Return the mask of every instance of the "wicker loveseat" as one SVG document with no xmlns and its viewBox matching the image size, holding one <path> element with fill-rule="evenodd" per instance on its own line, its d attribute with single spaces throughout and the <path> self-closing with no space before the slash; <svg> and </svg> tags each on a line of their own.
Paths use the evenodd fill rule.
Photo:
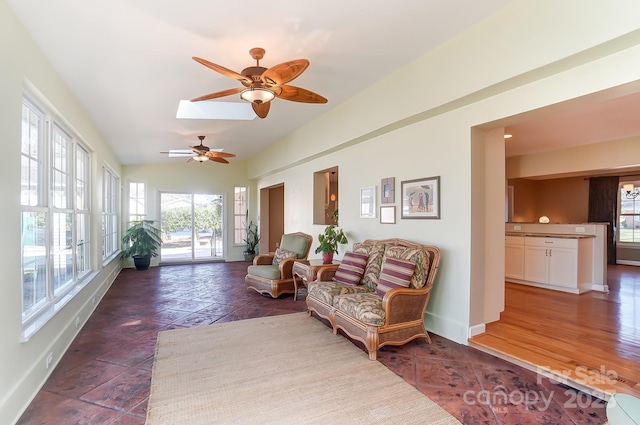
<svg viewBox="0 0 640 425">
<path fill-rule="evenodd" d="M 308 294 L 306 300 L 309 317 L 314 313 L 330 321 L 334 334 L 341 330 L 351 338 L 363 342 L 371 360 L 376 360 L 378 349 L 386 345 L 402 345 L 414 339 L 423 337 L 430 343 L 430 338 L 424 326 L 424 315 L 440 262 L 440 252 L 437 247 L 418 244 L 400 239 L 388 239 L 384 240 L 368 240 L 354 244 L 352 251 L 346 253 L 343 262 L 349 257 L 349 264 L 355 264 L 360 261 L 364 268 L 361 279 L 347 283 L 338 280 L 344 276 L 353 278 L 353 270 L 359 267 L 345 266 L 346 274 L 339 270 L 320 269 L 317 280 L 308 283 Z M 396 286 L 395 277 L 400 276 L 404 282 Z M 395 274 L 395 268 L 405 268 Z"/>
</svg>

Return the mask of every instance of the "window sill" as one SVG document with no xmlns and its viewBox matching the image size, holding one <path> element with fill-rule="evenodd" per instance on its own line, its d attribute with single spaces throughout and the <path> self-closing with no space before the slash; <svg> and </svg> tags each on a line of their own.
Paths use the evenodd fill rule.
<svg viewBox="0 0 640 425">
<path fill-rule="evenodd" d="M 106 266 L 121 255 L 122 251 L 121 250 L 117 250 L 109 256 L 105 258 L 103 258 L 102 265 L 104 267 Z"/>
<path fill-rule="evenodd" d="M 98 273 L 97 270 L 89 273 L 80 281 L 74 285 L 65 293 L 57 299 L 47 305 L 34 316 L 30 318 L 27 322 L 23 323 L 21 338 L 22 343 L 28 342 L 31 338 L 34 335 L 48 323 L 77 293 L 91 282 Z"/>
<path fill-rule="evenodd" d="M 618 248 L 633 249 L 640 249 L 640 243 L 622 242 L 617 242 L 617 244 L 616 244 Z"/>
</svg>

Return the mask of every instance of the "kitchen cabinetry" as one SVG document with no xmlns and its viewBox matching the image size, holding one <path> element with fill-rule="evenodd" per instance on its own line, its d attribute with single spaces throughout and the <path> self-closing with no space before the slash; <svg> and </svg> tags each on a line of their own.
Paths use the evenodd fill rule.
<svg viewBox="0 0 640 425">
<path fill-rule="evenodd" d="M 543 284 L 555 285 L 570 288 L 577 288 L 578 284 L 578 239 L 564 239 L 545 237 L 525 237 L 525 247 L 524 280 L 531 281 Z"/>
<path fill-rule="evenodd" d="M 576 236 L 564 236 L 554 237 L 536 234 L 532 235 L 505 236 L 505 277 L 508 281 L 576 293 L 584 292 L 591 289 L 592 284 L 591 271 L 593 264 L 593 238 Z"/>
<path fill-rule="evenodd" d="M 523 236 L 505 236 L 505 278 L 524 279 L 524 257 L 525 253 L 524 238 Z"/>
</svg>

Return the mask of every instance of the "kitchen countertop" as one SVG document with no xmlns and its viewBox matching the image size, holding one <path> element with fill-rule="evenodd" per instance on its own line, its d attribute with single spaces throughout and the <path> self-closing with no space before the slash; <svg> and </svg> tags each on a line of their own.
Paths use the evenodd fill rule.
<svg viewBox="0 0 640 425">
<path fill-rule="evenodd" d="M 505 234 L 506 236 L 539 237 L 560 238 L 573 239 L 590 238 L 594 238 L 594 235 L 569 234 L 551 234 L 541 233 L 519 232 L 506 232 Z"/>
</svg>

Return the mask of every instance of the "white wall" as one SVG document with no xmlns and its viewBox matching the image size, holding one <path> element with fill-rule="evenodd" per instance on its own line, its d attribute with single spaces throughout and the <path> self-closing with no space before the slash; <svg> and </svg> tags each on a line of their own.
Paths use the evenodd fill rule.
<svg viewBox="0 0 640 425">
<path fill-rule="evenodd" d="M 13 424 L 35 395 L 78 331 L 74 324 L 77 316 L 83 325 L 93 309 L 92 301 L 94 297 L 99 300 L 106 291 L 120 269 L 120 260 L 115 260 L 103 268 L 101 263 L 100 224 L 101 167 L 106 162 L 118 173 L 121 166 L 65 85 L 58 77 L 4 1 L 0 1 L 0 142 L 2 148 L 0 190 L 3 205 L 0 209 L 0 227 L 2 231 L 3 248 L 0 263 L 2 273 L 0 307 L 0 424 Z M 22 97 L 25 88 L 36 88 L 68 121 L 68 125 L 92 150 L 92 203 L 91 228 L 92 250 L 91 266 L 100 273 L 27 342 L 21 342 L 21 274 L 20 240 L 21 218 L 19 201 L 20 197 L 20 154 Z M 49 369 L 45 369 L 45 356 L 53 351 L 53 364 Z"/>
<path fill-rule="evenodd" d="M 516 121 L 519 114 L 640 80 L 640 24 L 635 17 L 640 13 L 640 3 L 628 0 L 591 4 L 587 9 L 582 1 L 519 0 L 473 28 L 328 112 L 318 120 L 290 135 L 249 163 L 250 176 L 257 178 L 259 189 L 278 182 L 285 182 L 285 231 L 306 231 L 316 236 L 323 227 L 311 225 L 312 173 L 334 165 L 340 166 L 340 224 L 354 242 L 369 238 L 401 237 L 418 242 L 438 245 L 443 251 L 442 265 L 425 319 L 429 329 L 454 341 L 465 343 L 471 329 L 499 317 L 504 278 L 503 231 L 504 212 L 504 153 L 497 148 L 493 131 Z M 395 177 L 398 193 L 401 180 L 441 175 L 442 216 L 440 220 L 398 220 L 396 225 L 380 225 L 377 220 L 358 219 L 358 194 L 361 187 L 379 185 L 382 178 Z M 485 174 L 482 179 L 471 173 L 473 167 Z M 483 193 L 487 200 L 478 200 L 469 194 Z M 485 145 L 474 151 L 471 145 L 477 141 Z M 478 130 L 472 139 L 472 127 Z M 469 304 L 473 293 L 473 309 Z M 637 90 L 637 83 L 628 87 Z"/>
</svg>

